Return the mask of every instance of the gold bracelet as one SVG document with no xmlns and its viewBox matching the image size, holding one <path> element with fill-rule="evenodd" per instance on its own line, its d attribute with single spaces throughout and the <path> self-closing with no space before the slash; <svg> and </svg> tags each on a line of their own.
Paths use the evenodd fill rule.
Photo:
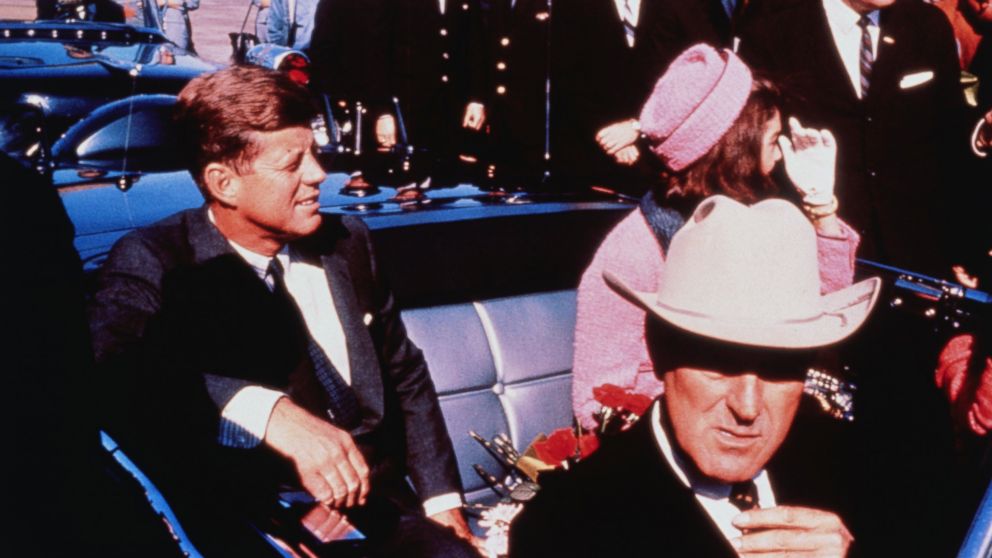
<svg viewBox="0 0 992 558">
<path fill-rule="evenodd" d="M 833 196 L 830 202 L 824 205 L 816 205 L 802 204 L 802 208 L 804 212 L 810 220 L 815 221 L 828 217 L 837 213 L 839 207 L 839 203 L 837 197 Z"/>
</svg>

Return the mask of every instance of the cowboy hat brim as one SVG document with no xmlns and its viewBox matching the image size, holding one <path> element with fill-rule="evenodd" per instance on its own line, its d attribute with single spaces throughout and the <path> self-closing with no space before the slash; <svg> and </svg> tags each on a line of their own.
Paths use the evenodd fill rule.
<svg viewBox="0 0 992 558">
<path fill-rule="evenodd" d="M 675 308 L 659 303 L 656 292 L 641 292 L 628 287 L 620 278 L 606 270 L 603 274 L 604 280 L 619 294 L 629 301 L 679 328 L 701 336 L 734 343 L 769 348 L 800 349 L 827 346 L 841 341 L 851 335 L 863 325 L 878 300 L 882 280 L 877 277 L 867 279 L 845 288 L 819 297 L 821 312 L 817 315 L 780 321 L 767 322 L 753 321 L 699 314 L 686 309 Z"/>
</svg>

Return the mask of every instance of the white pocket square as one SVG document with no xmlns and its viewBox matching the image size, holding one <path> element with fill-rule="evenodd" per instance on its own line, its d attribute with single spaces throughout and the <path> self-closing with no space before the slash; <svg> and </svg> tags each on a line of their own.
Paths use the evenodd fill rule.
<svg viewBox="0 0 992 558">
<path fill-rule="evenodd" d="M 934 71 L 926 71 L 908 74 L 901 78 L 899 85 L 901 89 L 906 89 L 918 86 L 931 81 L 934 77 Z"/>
</svg>

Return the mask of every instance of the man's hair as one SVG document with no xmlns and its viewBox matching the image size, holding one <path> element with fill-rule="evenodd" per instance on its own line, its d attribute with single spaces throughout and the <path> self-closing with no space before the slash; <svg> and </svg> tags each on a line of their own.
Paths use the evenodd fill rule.
<svg viewBox="0 0 992 558">
<path fill-rule="evenodd" d="M 317 112 L 310 92 L 283 73 L 255 66 L 235 66 L 194 78 L 180 92 L 174 115 L 180 144 L 186 158 L 188 169 L 202 189 L 203 171 L 208 164 L 214 162 L 229 164 L 239 173 L 247 172 L 258 153 L 258 148 L 251 135 L 257 132 L 271 132 L 295 126 L 309 127 Z"/>
<path fill-rule="evenodd" d="M 778 87 L 769 80 L 756 77 L 753 82 L 751 93 L 739 116 L 714 147 L 688 167 L 679 172 L 670 172 L 661 187 L 664 191 L 656 192 L 656 200 L 669 200 L 677 205 L 684 201 L 691 209 L 699 201 L 711 195 L 722 194 L 746 204 L 751 204 L 777 193 L 778 189 L 773 179 L 761 173 L 762 139 L 766 123 L 781 111 L 783 97 Z"/>
</svg>

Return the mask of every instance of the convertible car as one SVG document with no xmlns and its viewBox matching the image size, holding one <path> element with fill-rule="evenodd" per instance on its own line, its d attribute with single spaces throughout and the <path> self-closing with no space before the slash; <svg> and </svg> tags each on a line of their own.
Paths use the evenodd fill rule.
<svg viewBox="0 0 992 558">
<path fill-rule="evenodd" d="M 412 177 L 404 148 L 383 154 L 368 187 L 355 187 L 344 172 L 331 172 L 321 187 L 321 211 L 362 216 L 372 230 L 374 243 L 412 339 L 425 351 L 454 447 L 469 504 L 489 504 L 498 499 L 474 466 L 497 478 L 505 471 L 467 432 L 471 430 L 488 439 L 505 432 L 518 451 L 536 436 L 571 424 L 570 388 L 576 288 L 582 272 L 606 232 L 636 206 L 633 200 L 607 192 L 586 191 L 567 194 L 535 194 L 480 188 L 470 184 L 428 189 Z M 76 230 L 75 244 L 89 272 L 97 269 L 115 240 L 129 231 L 203 202 L 195 184 L 174 155 L 168 116 L 179 89 L 194 76 L 214 68 L 172 45 L 158 32 L 157 14 L 140 3 L 120 6 L 126 23 L 80 21 L 0 23 L 0 149 L 47 178 L 58 192 Z M 107 431 L 102 438 L 114 475 L 125 479 L 147 500 L 163 531 L 175 542 L 175 555 L 199 556 L 198 541 L 189 537 L 163 494 Z M 980 505 L 958 555 L 964 558 L 992 556 L 992 491 Z M 338 131 L 338 121 L 327 102 L 323 117 L 313 122 L 323 164 L 332 170 L 346 148 Z M 260 540 L 269 541 L 278 524 L 258 524 Z M 893 300 L 899 296 L 898 283 L 905 278 L 896 273 L 891 283 Z M 270 545 L 272 556 L 288 555 L 275 543 Z"/>
</svg>

